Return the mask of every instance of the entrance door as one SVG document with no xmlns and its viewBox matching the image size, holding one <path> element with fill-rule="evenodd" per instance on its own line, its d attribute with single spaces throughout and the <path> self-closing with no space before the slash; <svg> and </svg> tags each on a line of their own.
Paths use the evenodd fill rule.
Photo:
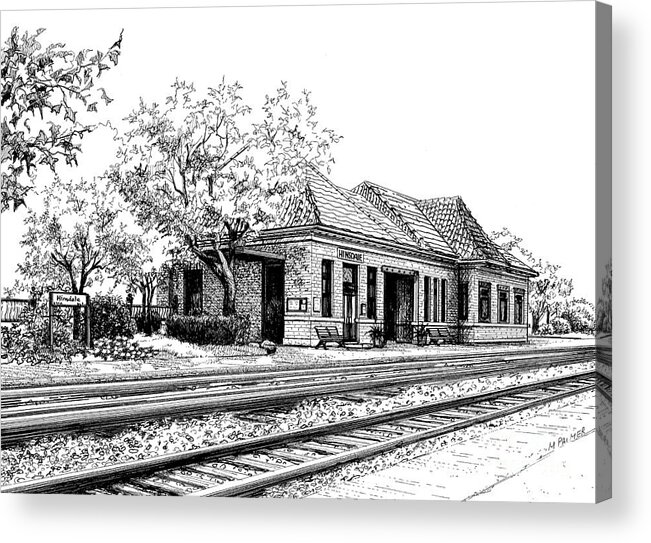
<svg viewBox="0 0 651 543">
<path fill-rule="evenodd" d="M 355 265 L 343 263 L 343 315 L 344 319 L 343 334 L 344 341 L 357 341 L 357 305 L 358 267 Z"/>
<path fill-rule="evenodd" d="M 384 317 L 386 339 L 398 342 L 408 342 L 412 341 L 412 326 L 414 303 L 414 277 L 410 275 L 405 275 L 385 272 Z"/>
<path fill-rule="evenodd" d="M 267 339 L 276 343 L 282 343 L 284 335 L 284 267 L 282 263 L 265 263 L 263 269 L 263 306 L 262 333 L 263 339 Z"/>
<path fill-rule="evenodd" d="M 195 269 L 193 270 L 184 270 L 184 314 L 189 315 L 201 313 L 202 309 L 202 297 L 203 275 L 201 269 Z"/>
</svg>

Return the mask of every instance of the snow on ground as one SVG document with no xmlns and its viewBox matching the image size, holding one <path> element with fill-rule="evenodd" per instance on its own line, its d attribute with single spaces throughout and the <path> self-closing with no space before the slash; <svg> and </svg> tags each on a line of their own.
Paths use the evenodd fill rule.
<svg viewBox="0 0 651 543">
<path fill-rule="evenodd" d="M 281 369 L 335 366 L 358 360 L 379 361 L 406 358 L 414 359 L 429 358 L 447 354 L 529 349 L 562 346 L 594 345 L 594 339 L 550 339 L 532 338 L 529 344 L 449 345 L 419 347 L 411 344 L 391 344 L 382 349 L 339 348 L 317 349 L 305 347 L 280 346 L 274 355 L 266 355 L 256 346 L 200 346 L 184 344 L 175 339 L 159 335 L 148 337 L 141 334 L 134 339 L 143 347 L 152 347 L 161 354 L 145 360 L 123 360 L 75 359 L 67 363 L 42 364 L 31 366 L 25 364 L 7 363 L 0 365 L 0 376 L 3 386 L 12 386 L 87 382 L 171 376 L 228 373 Z"/>
</svg>

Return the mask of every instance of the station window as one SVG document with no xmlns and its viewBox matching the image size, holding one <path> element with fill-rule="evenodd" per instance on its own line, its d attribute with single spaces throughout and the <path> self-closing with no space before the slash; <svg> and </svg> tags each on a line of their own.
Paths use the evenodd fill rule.
<svg viewBox="0 0 651 543">
<path fill-rule="evenodd" d="M 440 292 L 441 300 L 441 322 L 446 322 L 447 316 L 447 280 L 442 278 L 441 283 L 441 294 Z"/>
<path fill-rule="evenodd" d="M 321 315 L 324 317 L 332 317 L 332 279 L 333 261 L 329 260 L 322 260 L 322 292 Z"/>
<path fill-rule="evenodd" d="M 491 284 L 487 282 L 479 282 L 479 322 L 491 322 Z"/>
<path fill-rule="evenodd" d="M 523 324 L 524 290 L 520 289 L 514 289 L 514 324 Z"/>
<path fill-rule="evenodd" d="M 438 322 L 438 278 L 433 278 L 432 283 L 432 305 L 433 309 L 432 318 L 432 322 Z"/>
<path fill-rule="evenodd" d="M 376 309 L 377 305 L 377 269 L 374 267 L 367 267 L 367 318 L 372 319 L 376 319 L 377 317 Z"/>
<path fill-rule="evenodd" d="M 498 286 L 498 321 L 501 323 L 509 323 L 509 291 L 508 287 Z"/>
<path fill-rule="evenodd" d="M 431 290 L 431 277 L 425 275 L 424 282 L 424 321 L 429 323 L 430 319 L 430 306 L 431 302 L 430 298 Z"/>
<path fill-rule="evenodd" d="M 461 282 L 459 285 L 459 307 L 458 311 L 460 320 L 468 320 L 469 298 L 469 282 Z"/>
</svg>

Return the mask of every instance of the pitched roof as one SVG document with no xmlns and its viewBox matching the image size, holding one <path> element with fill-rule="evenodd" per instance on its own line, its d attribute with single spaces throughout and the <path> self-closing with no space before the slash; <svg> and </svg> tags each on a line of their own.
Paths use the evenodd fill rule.
<svg viewBox="0 0 651 543">
<path fill-rule="evenodd" d="M 469 209 L 460 196 L 420 200 L 419 207 L 422 211 L 432 222 L 445 238 L 457 254 L 463 259 L 489 259 L 506 262 L 505 258 L 497 246 L 487 235 L 473 216 Z"/>
<path fill-rule="evenodd" d="M 354 233 L 375 240 L 394 243 L 413 248 L 419 248 L 418 244 L 410 238 L 378 210 L 367 201 L 351 191 L 338 187 L 315 169 L 309 168 L 306 174 L 304 192 L 287 200 L 281 211 L 278 220 L 278 228 L 288 227 L 318 225 L 330 227 Z"/>
<path fill-rule="evenodd" d="M 418 206 L 419 200 L 366 181 L 352 189 L 355 193 L 359 194 L 381 211 L 395 224 L 413 240 L 421 246 L 430 250 L 457 256 L 453 249 Z"/>
<path fill-rule="evenodd" d="M 531 272 L 531 268 L 501 248 L 491 240 L 473 216 L 460 196 L 419 200 L 366 181 L 351 190 L 344 189 L 335 185 L 315 168 L 311 167 L 306 172 L 304 192 L 286 200 L 280 213 L 277 228 L 319 225 L 353 233 L 368 239 L 396 244 L 402 247 L 433 252 L 467 260 L 489 260 Z"/>
<path fill-rule="evenodd" d="M 493 242 L 484 231 L 460 196 L 420 200 L 418 206 L 430 219 L 460 258 L 469 260 L 482 259 L 491 260 L 533 272 L 530 267 Z"/>
</svg>

